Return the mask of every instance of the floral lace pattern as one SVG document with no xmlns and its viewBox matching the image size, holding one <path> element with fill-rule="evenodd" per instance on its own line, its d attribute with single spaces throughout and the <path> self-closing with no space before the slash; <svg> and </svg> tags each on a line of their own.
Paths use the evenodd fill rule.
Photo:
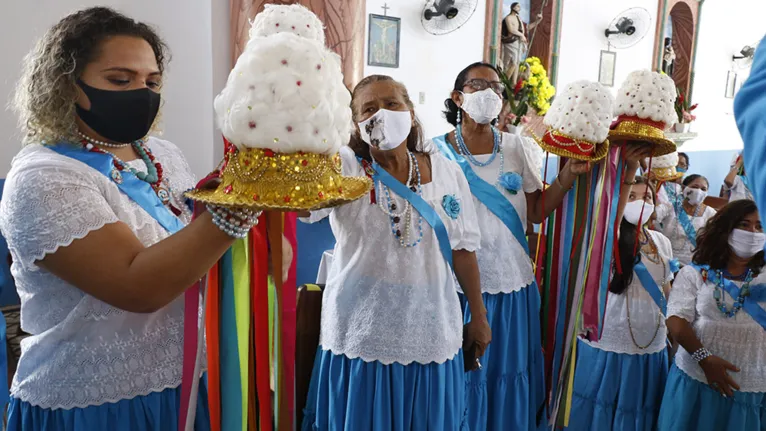
<svg viewBox="0 0 766 431">
<path fill-rule="evenodd" d="M 441 363 L 454 357 L 461 347 L 462 333 L 462 315 L 453 274 L 441 253 L 437 238 L 428 224 L 423 222 L 424 238 L 416 247 L 403 248 L 391 233 L 389 218 L 367 196 L 354 202 L 333 209 L 330 213 L 330 223 L 337 241 L 323 297 L 320 344 L 327 350 L 353 358 L 360 358 L 367 362 L 376 361 L 386 364 Z M 475 251 L 479 247 L 480 237 L 474 207 L 469 195 L 468 185 L 457 164 L 432 153 L 432 181 L 423 185 L 423 197 L 436 211 L 447 229 L 453 250 Z M 344 147 L 341 151 L 344 175 L 365 175 L 350 149 Z M 445 213 L 442 203 L 443 196 L 450 194 L 461 200 L 462 208 L 458 217 L 453 219 Z"/>
<path fill-rule="evenodd" d="M 766 331 L 743 310 L 731 318 L 725 316 L 718 308 L 713 295 L 714 286 L 710 281 L 704 282 L 699 272 L 690 265 L 681 269 L 675 280 L 668 304 L 668 316 L 676 316 L 684 319 L 691 323 L 697 336 L 705 347 L 712 353 L 730 362 L 740 368 L 740 372 L 730 374 L 739 385 L 742 392 L 766 392 Z M 707 384 L 707 380 L 701 368 L 682 347 L 675 356 L 678 367 L 694 379 Z M 752 281 L 752 285 L 766 284 L 766 273 L 762 273 Z M 730 308 L 734 300 L 724 290 L 722 298 Z M 744 283 L 734 281 L 738 288 Z M 759 303 L 761 307 L 766 307 L 766 301 Z"/>
<path fill-rule="evenodd" d="M 13 396 L 43 408 L 74 408 L 113 402 L 163 390 L 180 385 L 183 341 L 183 299 L 179 298 L 153 314 L 136 314 L 117 309 L 89 295 L 37 266 L 35 262 L 95 230 L 119 221 L 125 223 L 145 246 L 150 246 L 169 235 L 153 218 L 121 192 L 107 177 L 81 163 L 39 145 L 31 145 L 23 149 L 13 161 L 0 207 L 0 228 L 7 240 L 13 259 L 12 273 L 22 302 L 21 326 L 32 335 L 22 342 L 22 354 L 11 390 Z M 183 201 L 182 192 L 194 186 L 195 180 L 181 152 L 171 143 L 151 137 L 146 143 L 162 165 L 176 202 Z M 189 223 L 188 215 L 182 215 L 182 222 Z"/>
<path fill-rule="evenodd" d="M 660 311 L 644 287 L 635 272 L 632 281 L 624 293 L 618 295 L 609 291 L 602 334 L 598 342 L 582 341 L 593 347 L 606 351 L 624 354 L 652 354 L 662 351 L 666 346 L 667 339 L 666 335 L 667 331 L 665 318 L 659 316 Z M 671 242 L 659 232 L 648 231 L 657 247 L 664 264 L 657 264 L 644 257 L 642 260 L 652 277 L 660 287 L 674 278 L 670 268 L 669 262 L 672 258 Z M 630 325 L 628 321 L 628 307 L 630 307 Z M 635 343 L 645 346 L 644 350 L 640 348 Z M 631 339 L 631 329 L 636 343 Z"/>
</svg>

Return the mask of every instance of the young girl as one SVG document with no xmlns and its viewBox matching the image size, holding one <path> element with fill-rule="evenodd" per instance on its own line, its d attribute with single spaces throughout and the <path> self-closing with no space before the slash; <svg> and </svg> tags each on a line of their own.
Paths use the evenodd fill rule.
<svg viewBox="0 0 766 431">
<path fill-rule="evenodd" d="M 618 216 L 622 218 L 618 242 L 619 262 L 614 262 L 601 338 L 596 341 L 589 341 L 583 338 L 578 341 L 574 388 L 569 430 L 630 431 L 650 431 L 654 429 L 668 370 L 667 340 L 664 314 L 665 298 L 670 288 L 674 266 L 670 241 L 660 233 L 648 229 L 647 225 L 653 214 L 656 201 L 656 193 L 643 177 L 635 177 L 637 162 L 629 162 L 625 178 L 635 178 L 635 181 L 626 180 L 621 189 Z M 632 151 L 628 146 L 626 157 L 631 157 Z"/>
</svg>

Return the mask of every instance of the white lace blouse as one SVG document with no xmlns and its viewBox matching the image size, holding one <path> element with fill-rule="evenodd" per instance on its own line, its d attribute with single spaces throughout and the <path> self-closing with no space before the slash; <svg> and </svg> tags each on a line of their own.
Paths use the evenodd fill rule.
<svg viewBox="0 0 766 431">
<path fill-rule="evenodd" d="M 390 219 L 378 206 L 371 204 L 369 195 L 356 201 L 327 211 L 314 212 L 310 221 L 316 221 L 329 214 L 331 227 L 337 241 L 323 297 L 320 344 L 326 350 L 352 358 L 360 358 L 367 362 L 378 361 L 384 364 L 442 363 L 456 356 L 462 344 L 462 315 L 452 271 L 443 257 L 436 236 L 427 222 L 423 221 L 423 240 L 415 247 L 402 247 L 392 233 Z M 480 237 L 476 215 L 467 182 L 457 164 L 432 153 L 432 181 L 423 186 L 423 197 L 436 211 L 447 228 L 453 250 L 475 251 L 479 248 Z M 343 174 L 349 176 L 364 176 L 364 171 L 351 150 L 346 146 L 341 149 Z M 461 209 L 456 219 L 450 218 L 442 207 L 443 197 L 451 194 L 460 201 Z M 404 200 L 391 193 L 401 208 Z M 418 213 L 413 210 L 414 219 Z"/>
<path fill-rule="evenodd" d="M 130 313 L 111 306 L 89 295 L 36 265 L 36 261 L 110 223 L 124 222 L 144 245 L 149 246 L 167 237 L 168 233 L 148 214 L 119 190 L 109 178 L 82 163 L 39 145 L 31 145 L 24 148 L 13 161 L 0 206 L 0 228 L 8 243 L 13 259 L 12 271 L 21 300 L 21 327 L 32 335 L 22 342 L 22 353 L 11 391 L 13 396 L 33 405 L 51 409 L 85 407 L 132 398 L 179 386 L 181 379 L 183 332 L 183 299 L 179 298 L 159 311 L 149 314 Z M 182 193 L 196 184 L 193 175 L 179 148 L 165 141 L 150 137 L 147 144 L 162 166 L 175 202 L 183 202 Z M 143 161 L 129 162 L 136 169 L 143 167 Z M 189 215 L 182 215 L 182 222 L 189 223 Z"/>
<path fill-rule="evenodd" d="M 729 373 L 738 384 L 743 392 L 766 392 L 766 330 L 751 318 L 743 308 L 732 318 L 727 317 L 719 310 L 714 298 L 714 285 L 711 281 L 704 282 L 700 272 L 688 265 L 678 273 L 669 299 L 668 316 L 676 316 L 684 319 L 691 323 L 697 336 L 705 347 L 712 353 L 739 367 L 741 371 Z M 690 353 L 680 347 L 675 358 L 677 366 L 695 380 L 707 384 L 707 380 L 700 366 L 692 359 Z M 753 286 L 766 283 L 766 273 L 763 272 L 751 282 Z M 734 301 L 724 289 L 722 297 L 727 307 L 731 308 Z M 766 301 L 758 303 L 762 307 L 766 307 Z M 743 282 L 734 282 L 740 289 Z"/>
<path fill-rule="evenodd" d="M 745 184 L 741 176 L 738 175 L 734 178 L 732 187 L 730 189 L 730 194 L 729 203 L 737 200 L 754 200 L 751 192 Z"/>
<path fill-rule="evenodd" d="M 667 333 L 665 318 L 635 273 L 627 289 L 621 294 L 608 293 L 602 336 L 598 342 L 583 341 L 596 348 L 607 351 L 625 354 L 650 354 L 660 352 L 666 347 Z M 641 260 L 660 288 L 674 278 L 669 263 L 672 258 L 672 251 L 670 241 L 658 231 L 648 231 L 657 247 L 662 260 L 660 264 L 654 263 L 644 256 Z M 630 308 L 630 318 L 628 318 L 628 308 Z M 645 348 L 641 348 L 637 344 Z"/>
<path fill-rule="evenodd" d="M 682 226 L 678 220 L 672 205 L 668 200 L 667 195 L 663 189 L 658 194 L 661 204 L 657 206 L 657 217 L 655 225 L 670 241 L 672 245 L 673 256 L 683 265 L 688 265 L 691 261 L 694 248 L 689 240 Z M 707 205 L 700 216 L 689 216 L 693 227 L 698 232 L 706 224 L 708 220 L 714 216 L 717 212 L 712 208 Z M 661 197 L 664 193 L 664 199 Z"/>
<path fill-rule="evenodd" d="M 478 219 L 478 225 L 481 235 L 481 250 L 476 253 L 480 269 L 482 291 L 492 294 L 517 292 L 533 282 L 534 275 L 530 256 L 524 250 L 522 246 L 501 220 L 476 198 L 472 196 Z M 492 163 L 484 167 L 471 164 L 473 171 L 485 181 L 495 186 L 515 208 L 521 220 L 525 232 L 527 227 L 527 205 L 525 193 L 530 193 L 543 189 L 540 169 L 535 162 L 540 158 L 534 153 L 543 151 L 534 142 L 529 146 L 524 138 L 507 133 L 502 133 L 503 172 L 500 172 L 500 157 L 496 156 Z M 498 184 L 498 178 L 503 173 L 516 173 L 522 177 L 521 188 L 514 195 Z M 491 154 L 473 156 L 481 163 L 488 162 Z M 430 141 L 425 148 L 435 150 L 435 145 Z"/>
</svg>

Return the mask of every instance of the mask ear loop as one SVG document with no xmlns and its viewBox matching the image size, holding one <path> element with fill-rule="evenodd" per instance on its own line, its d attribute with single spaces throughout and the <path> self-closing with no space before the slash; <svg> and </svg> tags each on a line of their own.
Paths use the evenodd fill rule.
<svg viewBox="0 0 766 431">
<path fill-rule="evenodd" d="M 643 226 L 643 215 L 647 200 L 643 199 L 643 203 L 641 209 L 639 217 L 639 221 L 637 224 L 636 232 L 636 236 L 634 246 L 633 255 L 635 256 L 638 250 L 639 238 L 641 230 Z M 649 159 L 648 168 L 648 172 L 651 173 L 652 162 L 653 160 L 653 154 Z M 647 183 L 647 192 L 650 185 Z"/>
</svg>

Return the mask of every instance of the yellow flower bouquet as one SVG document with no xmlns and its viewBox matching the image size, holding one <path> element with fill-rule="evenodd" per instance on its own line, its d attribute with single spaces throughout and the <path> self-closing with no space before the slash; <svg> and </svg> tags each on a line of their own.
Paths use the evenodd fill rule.
<svg viewBox="0 0 766 431">
<path fill-rule="evenodd" d="M 538 115 L 543 116 L 549 110 L 551 100 L 555 94 L 555 88 L 550 82 L 545 68 L 537 57 L 528 57 L 520 67 L 520 78 L 518 82 L 513 83 L 505 76 L 501 76 L 506 88 L 506 95 L 511 109 L 509 114 L 512 124 L 516 126 L 525 118 L 530 107 L 534 109 Z"/>
</svg>

